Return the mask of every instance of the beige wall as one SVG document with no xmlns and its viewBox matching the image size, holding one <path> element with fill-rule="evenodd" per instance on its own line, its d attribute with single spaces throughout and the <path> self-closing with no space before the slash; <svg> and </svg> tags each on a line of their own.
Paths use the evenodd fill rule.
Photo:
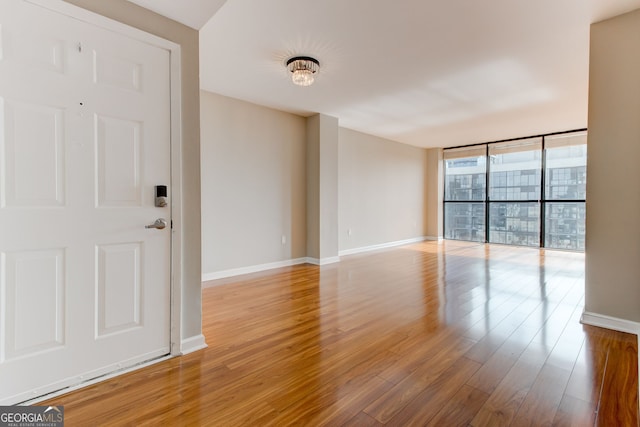
<svg viewBox="0 0 640 427">
<path fill-rule="evenodd" d="M 634 322 L 640 322 L 640 121 L 640 10 L 629 13 L 591 26 L 589 110 L 586 252 L 586 298 L 585 311 Z"/>
<path fill-rule="evenodd" d="M 199 37 L 197 31 L 123 0 L 98 1 L 94 0 L 64 0 L 66 1 L 128 25 L 174 42 L 181 45 L 182 106 L 181 110 L 183 151 L 182 156 L 183 211 L 182 238 L 180 245 L 181 257 L 183 261 L 182 279 L 183 293 L 181 297 L 182 305 L 182 339 L 199 336 L 201 332 L 201 275 L 200 252 L 200 167 L 199 62 Z"/>
<path fill-rule="evenodd" d="M 331 259 L 340 251 L 423 237 L 425 232 L 427 177 L 427 155 L 425 150 L 338 127 L 337 118 L 318 115 L 305 118 L 204 91 L 201 93 L 202 159 L 203 277 L 220 277 L 261 266 L 308 258 L 319 261 Z M 287 244 L 282 245 L 281 236 L 286 235 Z"/>
<path fill-rule="evenodd" d="M 306 195 L 307 219 L 307 239 L 306 246 L 307 256 L 320 260 L 320 114 L 310 116 L 306 120 Z"/>
<path fill-rule="evenodd" d="M 338 140 L 339 134 L 338 119 L 324 114 L 317 114 L 308 118 L 306 123 L 307 149 L 307 244 L 307 256 L 313 261 L 321 264 L 336 261 L 338 256 Z"/>
<path fill-rule="evenodd" d="M 425 203 L 427 170 L 426 159 L 426 150 L 342 128 L 339 132 L 339 243 L 340 251 L 345 251 L 425 236 Z"/>
<path fill-rule="evenodd" d="M 290 260 L 306 256 L 306 180 L 305 151 L 306 127 L 304 118 L 242 101 L 203 91 L 201 95 L 202 139 L 202 191 L 203 275 L 207 275 L 240 268 Z M 282 244 L 283 235 L 286 241 Z"/>
<path fill-rule="evenodd" d="M 439 148 L 427 149 L 427 168 L 425 207 L 425 232 L 427 237 L 431 239 L 439 239 L 443 237 L 443 195 L 444 191 L 443 160 L 443 151 Z"/>
</svg>

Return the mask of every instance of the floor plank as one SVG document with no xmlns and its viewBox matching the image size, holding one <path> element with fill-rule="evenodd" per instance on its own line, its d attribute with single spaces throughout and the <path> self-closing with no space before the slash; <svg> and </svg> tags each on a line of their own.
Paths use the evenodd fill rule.
<svg viewBox="0 0 640 427">
<path fill-rule="evenodd" d="M 458 391 L 436 414 L 426 425 L 434 427 L 449 426 L 467 426 L 489 397 L 489 394 L 468 385 L 463 385 Z"/>
<path fill-rule="evenodd" d="M 209 347 L 202 351 L 169 360 L 39 403 L 65 406 L 66 426 L 96 425 L 331 426 L 433 425 L 444 426 L 556 425 L 561 426 L 612 425 L 637 426 L 638 411 L 637 337 L 579 324 L 584 302 L 584 254 L 452 241 L 419 243 L 392 249 L 343 257 L 340 263 L 322 267 L 302 265 L 211 282 L 203 289 L 203 330 Z"/>
<path fill-rule="evenodd" d="M 638 426 L 638 366 L 637 341 L 627 334 L 615 333 L 621 338 L 611 343 L 608 355 L 606 368 L 604 374 L 601 395 L 603 396 L 600 400 L 597 412 L 597 424 L 603 426 L 613 425 L 622 426 Z"/>
</svg>

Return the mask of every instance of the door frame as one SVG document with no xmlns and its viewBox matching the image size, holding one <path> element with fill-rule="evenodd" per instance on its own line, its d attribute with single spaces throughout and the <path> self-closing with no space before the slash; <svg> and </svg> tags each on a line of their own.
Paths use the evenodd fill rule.
<svg viewBox="0 0 640 427">
<path fill-rule="evenodd" d="M 170 56 L 170 146 L 171 154 L 170 172 L 171 180 L 170 187 L 172 224 L 171 229 L 170 254 L 171 258 L 170 277 L 170 356 L 176 356 L 188 353 L 205 347 L 204 339 L 200 342 L 183 342 L 182 331 L 182 316 L 183 266 L 182 257 L 183 227 L 182 174 L 182 122 L 181 109 L 182 103 L 181 46 L 176 43 L 67 2 L 63 0 L 22 0 L 28 3 L 71 17 L 96 27 L 106 29 L 168 51 Z"/>
</svg>

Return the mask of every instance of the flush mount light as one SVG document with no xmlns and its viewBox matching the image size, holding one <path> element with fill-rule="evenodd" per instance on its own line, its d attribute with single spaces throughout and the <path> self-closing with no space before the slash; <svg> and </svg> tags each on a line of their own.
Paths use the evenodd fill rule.
<svg viewBox="0 0 640 427">
<path fill-rule="evenodd" d="M 292 74 L 292 80 L 294 84 L 301 86 L 310 86 L 314 81 L 314 76 L 319 72 L 319 62 L 315 58 L 304 56 L 297 56 L 289 59 L 286 63 L 287 68 Z"/>
</svg>

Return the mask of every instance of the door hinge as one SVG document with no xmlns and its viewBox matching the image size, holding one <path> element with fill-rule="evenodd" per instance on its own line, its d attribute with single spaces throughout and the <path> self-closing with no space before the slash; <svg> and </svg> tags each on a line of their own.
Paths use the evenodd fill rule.
<svg viewBox="0 0 640 427">
<path fill-rule="evenodd" d="M 173 220 L 171 220 L 170 223 L 170 227 L 173 231 Z"/>
</svg>

